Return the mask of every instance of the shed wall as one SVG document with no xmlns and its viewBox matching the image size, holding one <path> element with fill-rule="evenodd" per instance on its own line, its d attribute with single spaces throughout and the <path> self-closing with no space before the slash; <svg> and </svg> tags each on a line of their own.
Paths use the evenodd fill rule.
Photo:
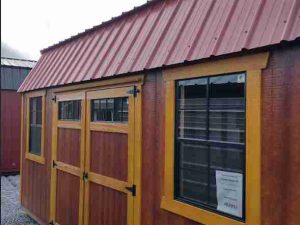
<svg viewBox="0 0 300 225">
<path fill-rule="evenodd" d="M 262 225 L 292 225 L 299 224 L 300 218 L 298 211 L 300 207 L 300 191 L 298 187 L 300 182 L 300 157 L 299 153 L 300 139 L 300 68 L 299 64 L 300 58 L 300 46 L 274 49 L 271 53 L 269 64 L 267 69 L 263 71 L 262 82 L 262 115 L 262 190 Z M 159 71 L 146 74 L 142 96 L 142 129 L 143 133 L 142 144 L 142 192 L 141 225 L 196 225 L 197 223 L 161 209 L 160 203 L 163 192 L 164 154 L 164 117 L 165 97 L 164 82 L 162 78 L 162 73 Z M 49 220 L 49 207 L 50 185 L 52 118 L 52 103 L 51 99 L 53 90 L 48 90 L 46 97 L 46 115 L 45 152 L 46 164 L 42 165 L 24 159 L 24 144 L 23 148 L 22 205 L 35 215 L 46 225 Z"/>
<path fill-rule="evenodd" d="M 1 101 L 1 132 L 0 147 L 1 151 L 0 162 L 0 172 L 18 172 L 20 167 L 20 128 L 21 122 L 20 124 L 21 112 L 21 94 L 14 91 L 4 90 L 0 90 Z"/>
<path fill-rule="evenodd" d="M 294 225 L 300 223 L 300 191 L 299 187 L 300 181 L 300 90 L 300 46 L 295 46 L 291 47 L 274 49 L 271 53 L 268 67 L 262 72 L 262 194 L 262 225 Z M 143 92 L 143 112 L 142 119 L 143 123 L 142 170 L 142 225 L 192 225 L 199 224 L 192 221 L 160 209 L 160 203 L 163 192 L 164 162 L 164 123 L 165 92 L 161 72 L 148 74 L 146 77 Z"/>
<path fill-rule="evenodd" d="M 44 148 L 45 164 L 43 165 L 39 163 L 26 159 L 25 160 L 26 136 L 27 135 L 26 128 L 27 121 L 26 118 L 26 107 L 27 103 L 24 97 L 23 112 L 23 125 L 22 140 L 23 138 L 22 147 L 22 159 L 21 192 L 21 205 L 29 211 L 34 217 L 38 218 L 41 224 L 49 224 L 50 202 L 50 190 L 51 168 L 51 150 L 52 142 L 51 138 L 52 134 L 52 96 L 50 90 L 46 96 L 46 104 L 45 112 L 46 116 L 45 125 L 45 141 Z"/>
<path fill-rule="evenodd" d="M 272 53 L 270 59 L 268 68 L 263 72 L 262 81 L 262 114 L 262 194 L 262 213 L 263 225 L 293 225 L 300 224 L 300 216 L 299 212 L 300 206 L 300 191 L 299 187 L 300 181 L 300 63 L 300 46 L 295 46 L 290 48 L 280 48 Z"/>
<path fill-rule="evenodd" d="M 12 173 L 19 172 L 20 168 L 20 140 L 21 106 L 21 94 L 16 91 L 32 68 L 26 68 L 11 66 L 1 65 L 9 60 L 1 58 L 0 93 L 1 91 L 1 127 L 0 166 L 0 171 L 4 173 Z M 10 58 L 9 61 L 13 61 Z M 27 61 L 21 61 L 24 63 Z"/>
</svg>

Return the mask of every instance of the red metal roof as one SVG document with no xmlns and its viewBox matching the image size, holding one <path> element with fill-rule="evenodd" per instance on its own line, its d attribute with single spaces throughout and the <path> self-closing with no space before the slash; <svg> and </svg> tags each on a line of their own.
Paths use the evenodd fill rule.
<svg viewBox="0 0 300 225">
<path fill-rule="evenodd" d="M 300 0 L 165 0 L 161 0 L 148 3 L 100 25 L 43 50 L 40 59 L 18 91 L 24 91 L 109 77 L 151 69 L 196 60 L 237 52 L 243 49 L 252 49 L 277 44 L 283 41 L 291 41 L 300 37 Z"/>
</svg>

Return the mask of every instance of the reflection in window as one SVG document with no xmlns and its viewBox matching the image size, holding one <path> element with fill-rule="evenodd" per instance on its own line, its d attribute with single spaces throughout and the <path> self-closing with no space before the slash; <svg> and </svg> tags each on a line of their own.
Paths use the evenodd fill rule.
<svg viewBox="0 0 300 225">
<path fill-rule="evenodd" d="M 128 120 L 128 100 L 127 96 L 122 98 L 113 98 L 99 99 L 95 99 L 91 101 L 91 120 L 94 121 L 115 122 L 127 122 Z"/>
<path fill-rule="evenodd" d="M 30 113 L 29 123 L 29 153 L 31 153 L 37 155 L 41 155 L 41 142 L 42 122 L 42 97 L 33 97 L 29 99 L 30 108 L 29 115 Z"/>
<path fill-rule="evenodd" d="M 81 116 L 81 100 L 72 100 L 70 101 L 65 101 L 59 102 L 59 120 L 65 120 L 76 121 L 80 120 Z"/>
<path fill-rule="evenodd" d="M 175 183 L 175 197 L 183 201 L 202 207 L 217 211 L 216 182 L 215 174 L 217 170 L 240 173 L 245 175 L 245 74 L 227 75 L 177 81 L 176 113 L 176 144 Z"/>
</svg>

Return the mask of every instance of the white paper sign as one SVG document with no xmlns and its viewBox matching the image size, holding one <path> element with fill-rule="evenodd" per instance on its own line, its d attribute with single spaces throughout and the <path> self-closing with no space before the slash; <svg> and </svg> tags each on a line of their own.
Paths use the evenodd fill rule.
<svg viewBox="0 0 300 225">
<path fill-rule="evenodd" d="M 243 206 L 243 175 L 239 173 L 220 171 L 216 170 L 216 179 L 217 197 L 218 207 L 217 205 L 217 210 L 236 216 L 242 218 Z"/>
</svg>

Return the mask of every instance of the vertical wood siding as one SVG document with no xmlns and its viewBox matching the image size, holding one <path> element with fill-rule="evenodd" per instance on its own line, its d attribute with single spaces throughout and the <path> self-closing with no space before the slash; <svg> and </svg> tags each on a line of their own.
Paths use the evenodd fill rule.
<svg viewBox="0 0 300 225">
<path fill-rule="evenodd" d="M 118 191 L 99 185 L 92 183 L 90 185 L 90 198 L 89 225 L 127 225 L 127 195 Z"/>
<path fill-rule="evenodd" d="M 300 46 L 272 50 L 268 67 L 262 74 L 262 102 L 263 106 L 262 111 L 262 187 L 262 225 L 294 225 L 300 223 L 299 211 L 300 205 L 300 191 L 298 187 L 300 182 L 300 156 L 299 152 L 300 140 L 300 62 Z M 142 143 L 142 192 L 141 225 L 198 225 L 200 224 L 161 209 L 160 204 L 163 193 L 164 165 L 164 100 L 165 92 L 161 72 L 153 72 L 146 75 L 143 88 L 142 107 L 142 128 L 143 132 Z M 46 165 L 41 165 L 24 159 L 24 151 L 23 149 L 22 204 L 46 224 L 49 219 L 50 162 L 52 110 L 51 92 L 48 90 L 46 112 L 47 118 L 46 122 L 45 151 Z M 91 187 L 91 192 L 95 194 L 91 198 L 91 207 L 96 207 L 89 214 L 95 219 L 95 224 L 100 220 L 106 220 L 110 223 L 109 219 L 92 213 L 102 211 L 105 215 L 105 208 L 100 198 L 112 199 L 107 207 L 114 207 L 113 199 L 119 199 L 123 196 L 116 196 L 112 193 Z M 96 141 L 100 137 L 95 137 Z"/>
<path fill-rule="evenodd" d="M 91 172 L 93 172 L 109 177 L 124 181 L 127 181 L 128 175 L 128 134 L 112 133 L 103 132 L 95 131 L 91 131 L 91 159 L 90 164 L 91 168 Z"/>
<path fill-rule="evenodd" d="M 20 141 L 21 103 L 21 94 L 20 94 L 13 90 L 12 91 L 6 90 L 0 90 L 0 94 L 1 100 L 0 98 L 1 105 L 0 107 L 1 111 L 1 118 L 0 125 L 1 123 L 0 155 L 0 172 L 18 172 L 20 167 Z"/>
<path fill-rule="evenodd" d="M 262 214 L 263 225 L 291 225 L 300 224 L 300 216 L 299 212 L 300 206 L 300 190 L 299 186 L 300 182 L 300 63 L 300 46 L 295 46 L 290 48 L 279 49 L 273 52 L 271 56 L 268 68 L 263 72 L 262 81 L 263 86 L 262 91 L 262 110 L 263 114 L 262 129 Z"/>
<path fill-rule="evenodd" d="M 80 144 L 81 140 L 80 136 L 81 134 L 81 130 L 77 129 L 62 128 L 58 128 L 58 137 L 57 144 L 58 142 L 57 153 L 57 160 L 64 163 L 72 165 L 78 167 L 80 167 Z"/>
<path fill-rule="evenodd" d="M 81 178 L 75 176 L 71 174 L 63 172 L 64 171 L 57 170 L 57 176 L 56 199 L 56 222 L 63 225 L 63 224 L 67 224 L 78 225 L 79 205 L 80 184 L 79 183 Z"/>
<path fill-rule="evenodd" d="M 300 189 L 298 188 L 300 181 L 300 156 L 299 152 L 300 140 L 300 46 L 279 48 L 272 51 L 268 67 L 262 74 L 262 119 L 262 225 L 294 225 L 300 223 L 300 216 L 298 210 L 300 207 Z M 143 91 L 143 113 L 142 118 L 143 124 L 142 167 L 142 221 L 141 225 L 193 225 L 200 224 L 160 209 L 160 202 L 163 194 L 164 144 L 164 91 L 163 82 L 160 72 L 156 73 L 150 73 L 146 76 Z"/>
<path fill-rule="evenodd" d="M 25 160 L 26 137 L 26 125 L 27 121 L 26 110 L 27 102 L 24 98 L 23 111 L 23 120 L 24 122 L 22 138 L 23 138 L 22 149 L 22 173 L 21 180 L 22 184 L 21 195 L 21 203 L 32 215 L 36 217 L 44 224 L 49 224 L 50 197 L 50 191 L 51 159 L 51 145 L 52 123 L 52 94 L 48 93 L 46 96 L 46 106 L 45 113 L 46 111 L 45 134 L 45 144 L 44 148 L 45 160 L 45 165 L 26 159 Z"/>
</svg>

